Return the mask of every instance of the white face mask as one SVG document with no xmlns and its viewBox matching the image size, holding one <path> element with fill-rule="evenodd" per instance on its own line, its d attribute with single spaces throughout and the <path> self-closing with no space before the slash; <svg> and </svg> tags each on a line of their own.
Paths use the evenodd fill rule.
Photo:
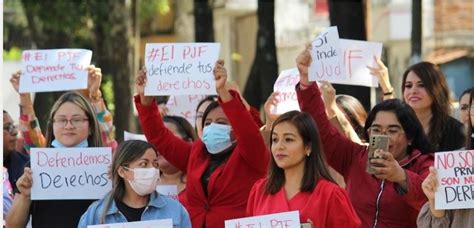
<svg viewBox="0 0 474 228">
<path fill-rule="evenodd" d="M 134 172 L 134 177 L 133 181 L 127 179 L 127 180 L 132 188 L 138 195 L 143 196 L 150 194 L 155 191 L 157 185 L 160 179 L 158 178 L 160 177 L 159 170 L 155 168 L 136 168 L 132 169 L 127 167 L 123 167 L 126 169 Z"/>
</svg>

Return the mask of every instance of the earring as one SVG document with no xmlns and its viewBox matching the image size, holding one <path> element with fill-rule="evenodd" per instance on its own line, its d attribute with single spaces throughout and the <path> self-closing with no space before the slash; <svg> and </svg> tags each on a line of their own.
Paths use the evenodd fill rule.
<svg viewBox="0 0 474 228">
<path fill-rule="evenodd" d="M 309 157 L 310 155 L 310 153 L 307 153 L 306 156 Z"/>
</svg>

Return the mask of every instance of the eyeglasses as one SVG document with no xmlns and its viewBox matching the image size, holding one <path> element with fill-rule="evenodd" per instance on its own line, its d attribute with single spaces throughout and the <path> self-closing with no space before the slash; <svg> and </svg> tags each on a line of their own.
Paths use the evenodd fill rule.
<svg viewBox="0 0 474 228">
<path fill-rule="evenodd" d="M 383 130 L 384 129 L 378 126 L 371 126 L 369 129 L 369 134 L 372 135 L 386 135 L 390 137 L 391 138 L 397 137 L 400 134 L 405 132 L 400 128 L 402 127 L 396 126 L 388 127 L 387 129 Z"/>
<path fill-rule="evenodd" d="M 3 128 L 3 130 L 8 132 L 10 135 L 14 135 L 12 134 L 16 133 L 17 127 L 13 124 L 10 123 L 10 124 L 5 125 Z"/>
<path fill-rule="evenodd" d="M 63 128 L 67 126 L 68 123 L 71 123 L 72 126 L 77 127 L 81 126 L 86 122 L 89 120 L 86 118 L 74 118 L 70 120 L 63 118 L 60 119 L 53 119 L 53 122 L 56 126 L 61 127 Z"/>
</svg>

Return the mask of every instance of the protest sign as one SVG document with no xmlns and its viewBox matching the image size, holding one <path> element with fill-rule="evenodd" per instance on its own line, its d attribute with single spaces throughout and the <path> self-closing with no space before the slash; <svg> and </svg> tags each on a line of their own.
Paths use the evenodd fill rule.
<svg viewBox="0 0 474 228">
<path fill-rule="evenodd" d="M 147 72 L 147 76 L 148 80 L 145 89 L 145 95 L 182 95 L 205 94 L 216 94 L 215 87 L 215 82 L 213 74 L 213 69 L 218 58 L 220 45 L 219 43 L 147 43 L 145 50 L 145 64 Z"/>
<path fill-rule="evenodd" d="M 158 193 L 159 193 L 163 195 L 167 196 L 173 199 L 178 201 L 178 189 L 177 185 L 158 185 L 156 189 Z"/>
<path fill-rule="evenodd" d="M 83 49 L 51 49 L 47 50 L 27 50 L 22 52 L 21 74 L 19 88 L 19 93 L 34 92 L 61 91 L 81 89 L 87 88 L 88 75 L 87 68 L 90 64 L 92 56 L 92 51 Z"/>
<path fill-rule="evenodd" d="M 459 150 L 461 151 L 443 152 L 439 152 L 435 153 L 435 167 L 438 173 L 438 188 L 435 194 L 435 209 L 459 209 L 474 208 L 474 150 Z"/>
<path fill-rule="evenodd" d="M 293 68 L 291 69 L 283 70 L 280 74 L 275 82 L 274 87 L 274 92 L 280 92 L 279 96 L 277 97 L 278 103 L 274 108 L 273 113 L 278 114 L 282 114 L 289 111 L 295 110 L 299 111 L 300 110 L 295 88 L 296 84 L 300 81 L 298 68 Z"/>
<path fill-rule="evenodd" d="M 323 31 L 311 44 L 312 48 L 310 51 L 312 60 L 308 70 L 309 81 L 316 81 L 325 80 L 329 81 L 338 79 L 339 80 L 348 78 L 347 77 L 344 71 L 345 69 L 342 62 L 343 58 L 340 43 L 337 27 L 336 26 L 332 26 Z"/>
<path fill-rule="evenodd" d="M 200 101 L 204 99 L 207 96 L 203 95 L 181 95 L 177 96 L 170 96 L 166 105 L 168 109 L 168 111 L 167 115 L 172 115 L 184 117 L 192 126 L 195 126 L 196 110 L 196 108 Z"/>
<path fill-rule="evenodd" d="M 172 219 L 161 219 L 159 220 L 152 220 L 135 222 L 119 223 L 110 224 L 92 225 L 87 226 L 87 228 L 173 228 L 173 226 Z"/>
<path fill-rule="evenodd" d="M 225 221 L 225 228 L 257 228 L 264 227 L 275 228 L 279 227 L 294 228 L 300 228 L 300 224 L 299 213 L 298 211 L 289 211 L 291 212 L 286 212 L 259 216 L 243 218 L 228 220 Z"/>
<path fill-rule="evenodd" d="M 146 139 L 145 135 L 141 134 L 137 134 L 128 132 L 129 131 L 124 131 L 124 141 L 133 140 L 138 140 L 147 141 L 147 139 Z"/>
<path fill-rule="evenodd" d="M 340 43 L 343 54 L 343 64 L 345 71 L 340 71 L 345 73 L 347 77 L 344 79 L 331 78 L 329 81 L 333 83 L 339 84 L 356 85 L 372 87 L 378 87 L 378 79 L 370 74 L 370 70 L 366 66 L 377 67 L 374 57 L 375 56 L 379 58 L 381 57 L 382 49 L 382 43 L 362 41 L 345 39 L 340 39 Z"/>
<path fill-rule="evenodd" d="M 31 155 L 30 153 L 33 184 L 31 191 L 31 200 L 55 200 L 78 199 L 100 199 L 111 190 L 112 185 L 107 173 L 112 161 L 112 155 L 111 148 L 105 147 L 99 147 L 95 148 L 31 148 Z"/>
</svg>

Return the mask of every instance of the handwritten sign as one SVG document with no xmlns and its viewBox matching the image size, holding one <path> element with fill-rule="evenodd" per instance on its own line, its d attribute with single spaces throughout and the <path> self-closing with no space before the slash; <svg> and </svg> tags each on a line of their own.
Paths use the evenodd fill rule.
<svg viewBox="0 0 474 228">
<path fill-rule="evenodd" d="M 178 201 L 179 200 L 178 195 L 178 189 L 177 185 L 158 185 L 156 189 L 158 193 L 159 193 L 163 195 L 167 196 L 173 199 Z"/>
<path fill-rule="evenodd" d="M 92 225 L 87 226 L 87 228 L 172 228 L 173 226 L 172 219 L 161 219 L 159 220 L 152 220 L 135 222 L 119 223 L 110 224 Z"/>
<path fill-rule="evenodd" d="M 280 93 L 278 97 L 277 96 L 278 104 L 274 108 L 273 113 L 278 114 L 282 114 L 289 111 L 295 110 L 299 111 L 300 110 L 295 88 L 296 84 L 300 81 L 298 68 L 293 68 L 291 69 L 283 70 L 278 77 L 274 85 L 274 91 Z"/>
<path fill-rule="evenodd" d="M 108 176 L 108 168 L 111 164 L 112 160 L 112 155 L 111 148 L 103 147 L 97 148 L 32 148 L 30 157 L 31 159 L 31 167 L 33 174 L 33 185 L 31 191 L 31 196 L 32 200 L 97 199 L 101 198 L 112 189 L 111 181 Z"/>
<path fill-rule="evenodd" d="M 338 31 L 336 25 L 328 28 L 324 31 L 312 42 L 312 46 L 311 53 L 312 61 L 309 67 L 308 71 L 309 81 L 327 80 L 329 81 L 337 79 L 346 79 L 346 74 L 345 74 L 342 60 L 343 60 Z"/>
<path fill-rule="evenodd" d="M 178 96 L 170 96 L 166 106 L 168 109 L 168 115 L 172 115 L 184 117 L 192 126 L 195 126 L 196 108 L 200 101 L 204 99 L 207 96 L 203 95 L 182 95 Z"/>
<path fill-rule="evenodd" d="M 52 49 L 48 50 L 27 50 L 22 53 L 21 73 L 19 91 L 20 93 L 31 92 L 60 91 L 82 89 L 87 88 L 88 75 L 87 68 L 90 64 L 92 56 L 92 51 L 83 49 Z"/>
<path fill-rule="evenodd" d="M 260 216 L 250 217 L 237 219 L 227 220 L 225 222 L 225 228 L 258 228 L 262 227 L 275 228 L 283 227 L 290 228 L 288 227 L 295 228 L 300 228 L 300 224 L 299 213 L 298 211 L 291 211 L 289 212 L 279 213 Z"/>
<path fill-rule="evenodd" d="M 345 79 L 330 78 L 330 82 L 338 84 L 358 85 L 363 86 L 374 87 L 378 87 L 378 79 L 370 74 L 370 70 L 366 66 L 376 67 L 377 65 L 374 60 L 374 56 L 381 57 L 382 49 L 382 43 L 361 41 L 355 40 L 344 39 L 340 39 L 340 43 L 343 54 L 343 65 L 345 70 L 340 72 L 346 74 Z"/>
<path fill-rule="evenodd" d="M 438 181 L 439 185 L 436 193 L 435 194 L 435 209 L 459 209 L 474 208 L 474 150 L 467 150 L 465 151 L 439 152 L 435 153 L 435 167 L 438 173 Z"/>
<path fill-rule="evenodd" d="M 218 58 L 220 45 L 219 43 L 148 43 L 145 49 L 145 63 L 147 71 L 148 81 L 145 90 L 145 95 L 182 95 L 205 94 L 216 94 L 213 72 L 214 65 Z"/>
<path fill-rule="evenodd" d="M 147 141 L 146 136 L 143 134 L 139 134 L 131 133 L 127 131 L 124 131 L 124 141 L 134 140 L 138 140 Z"/>
</svg>

